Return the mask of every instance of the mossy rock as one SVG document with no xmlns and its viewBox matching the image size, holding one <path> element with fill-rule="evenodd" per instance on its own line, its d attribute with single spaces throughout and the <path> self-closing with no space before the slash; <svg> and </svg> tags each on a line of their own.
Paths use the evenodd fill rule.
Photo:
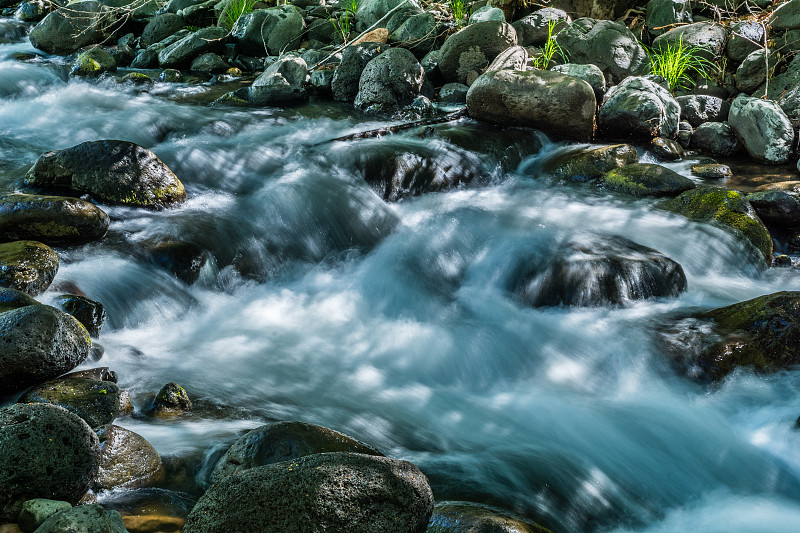
<svg viewBox="0 0 800 533">
<path fill-rule="evenodd" d="M 608 146 L 571 152 L 559 156 L 546 164 L 544 170 L 546 174 L 554 176 L 559 182 L 586 182 L 598 179 L 605 173 L 620 167 L 638 162 L 638 152 L 634 146 L 626 144 L 619 144 Z"/>
<path fill-rule="evenodd" d="M 764 372 L 788 368 L 800 364 L 800 291 L 784 291 L 758 297 L 753 299 L 710 311 L 697 317 L 703 319 L 713 319 L 715 332 L 723 338 L 702 353 L 699 360 L 700 366 L 712 380 L 722 378 L 738 367 L 750 367 L 757 371 Z"/>
<path fill-rule="evenodd" d="M 53 380 L 34 387 L 23 395 L 18 402 L 23 403 L 46 403 L 62 407 L 78 415 L 91 427 L 97 427 L 110 423 L 117 416 L 119 411 L 121 391 L 115 383 L 82 377 L 68 377 Z"/>
<path fill-rule="evenodd" d="M 132 72 L 127 74 L 120 78 L 120 82 L 123 83 L 129 82 L 139 86 L 150 85 L 154 85 L 154 80 L 149 76 L 143 73 L 137 72 Z"/>
<path fill-rule="evenodd" d="M 610 171 L 604 174 L 598 185 L 607 190 L 632 196 L 641 197 L 671 197 L 692 189 L 697 186 L 691 180 L 661 165 L 642 163 L 633 163 Z"/>
<path fill-rule="evenodd" d="M 733 173 L 730 167 L 726 165 L 717 163 L 700 163 L 691 166 L 691 173 L 696 176 L 706 179 L 726 179 L 732 177 Z"/>
<path fill-rule="evenodd" d="M 120 487 L 133 488 L 153 485 L 163 480 L 164 476 L 164 470 L 160 456 L 150 443 L 140 435 L 124 428 L 110 424 L 96 430 L 101 446 L 101 454 L 99 471 L 95 485 L 95 490 L 109 490 Z"/>
<path fill-rule="evenodd" d="M 89 77 L 98 76 L 103 73 L 116 70 L 117 66 L 116 61 L 112 55 L 102 48 L 98 47 L 94 47 L 82 53 L 78 56 L 70 73 L 71 75 Z"/>
<path fill-rule="evenodd" d="M 469 502 L 457 501 L 445 501 L 436 503 L 426 533 L 551 533 L 550 530 L 533 522 L 524 519 L 512 513 L 486 505 Z"/>
<path fill-rule="evenodd" d="M 40 293 L 47 289 L 58 271 L 59 261 L 57 253 L 46 245 L 35 241 L 24 240 L 0 244 L 0 287 L 12 288 L 33 295 Z"/>
<path fill-rule="evenodd" d="M 262 426 L 247 433 L 234 443 L 217 464 L 213 473 L 214 480 L 219 481 L 235 473 L 245 470 L 310 455 L 329 452 L 351 452 L 379 456 L 383 456 L 379 451 L 346 435 L 325 427 L 299 422 L 281 422 Z"/>
<path fill-rule="evenodd" d="M 157 418 L 172 418 L 184 415 L 190 413 L 192 409 L 192 404 L 188 394 L 184 388 L 177 384 L 171 382 L 163 386 L 154 399 L 150 415 Z"/>
<path fill-rule="evenodd" d="M 759 252 L 768 266 L 772 262 L 772 239 L 767 229 L 758 217 L 749 202 L 739 192 L 722 188 L 700 188 L 687 191 L 675 198 L 662 203 L 660 207 L 664 209 L 684 216 L 692 221 L 713 223 L 731 231 L 735 234 L 741 236 Z"/>
<path fill-rule="evenodd" d="M 10 194 L 0 197 L 0 239 L 7 241 L 24 240 L 34 240 L 49 244 L 73 244 L 89 242 L 100 239 L 106 234 L 110 221 L 108 215 L 101 209 L 90 202 L 77 198 L 71 197 L 22 194 Z"/>
<path fill-rule="evenodd" d="M 106 313 L 103 304 L 82 296 L 68 294 L 59 296 L 56 300 L 55 305 L 63 311 L 77 319 L 87 330 L 92 337 L 97 337 L 105 321 Z"/>
</svg>

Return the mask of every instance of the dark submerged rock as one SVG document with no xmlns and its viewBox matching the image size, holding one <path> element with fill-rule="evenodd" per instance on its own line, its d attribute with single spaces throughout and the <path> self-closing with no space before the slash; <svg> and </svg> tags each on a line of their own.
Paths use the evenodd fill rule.
<svg viewBox="0 0 800 533">
<path fill-rule="evenodd" d="M 35 498 L 52 498 L 76 504 L 91 486 L 99 465 L 99 443 L 97 437 L 88 425 L 77 416 L 60 407 L 44 404 L 17 404 L 0 410 L 0 521 L 9 522 L 16 520 L 23 502 Z"/>
<path fill-rule="evenodd" d="M 124 428 L 109 424 L 97 430 L 101 449 L 101 454 L 98 475 L 95 482 L 95 490 L 109 490 L 120 487 L 132 488 L 151 485 L 163 480 L 164 472 L 160 456 L 150 443 L 140 435 Z"/>
<path fill-rule="evenodd" d="M 436 503 L 426 533 L 551 533 L 549 529 L 517 516 L 513 513 L 486 505 L 469 502 L 457 501 L 443 501 Z"/>
<path fill-rule="evenodd" d="M 104 306 L 100 303 L 83 296 L 67 294 L 59 296 L 55 302 L 55 306 L 70 315 L 76 318 L 87 330 L 91 337 L 97 337 L 105 321 L 106 315 Z"/>
<path fill-rule="evenodd" d="M 607 190 L 638 197 L 669 197 L 676 196 L 685 191 L 695 188 L 697 186 L 691 180 L 667 168 L 657 164 L 633 163 L 610 171 L 604 174 L 598 185 Z"/>
<path fill-rule="evenodd" d="M 110 221 L 108 215 L 102 210 L 90 202 L 78 198 L 21 194 L 11 194 L 0 197 L 0 239 L 8 241 L 19 240 L 34 240 L 49 244 L 63 244 L 82 243 L 100 239 L 106 234 Z"/>
<path fill-rule="evenodd" d="M 638 162 L 638 153 L 635 147 L 626 143 L 596 148 L 580 148 L 572 150 L 560 155 L 547 163 L 544 168 L 544 173 L 550 175 L 563 182 L 586 182 L 595 180 L 611 170 Z"/>
<path fill-rule="evenodd" d="M 39 242 L 28 240 L 24 240 L 0 244 L 0 286 L 15 289 L 33 295 L 40 293 L 47 289 L 58 271 L 59 261 L 57 253 L 49 247 Z"/>
<path fill-rule="evenodd" d="M 115 383 L 83 377 L 63 377 L 35 386 L 19 399 L 17 403 L 43 403 L 55 405 L 62 407 L 74 413 L 80 417 L 91 427 L 97 427 L 111 422 L 119 413 L 121 391 Z"/>
<path fill-rule="evenodd" d="M 425 476 L 411 463 L 388 458 L 349 453 L 326 453 L 312 455 L 293 460 L 250 469 L 228 477 L 208 490 L 189 514 L 183 533 L 277 530 L 286 533 L 317 531 L 331 533 L 364 533 L 378 531 L 391 531 L 395 533 L 421 533 L 425 531 L 433 506 L 433 496 Z"/>
<path fill-rule="evenodd" d="M 26 183 L 32 186 L 46 188 L 65 188 L 88 193 L 102 201 L 137 207 L 162 208 L 185 200 L 186 193 L 182 183 L 160 159 L 148 149 L 126 141 L 106 140 L 87 142 L 62 150 L 47 152 L 39 158 L 26 176 Z"/>
<path fill-rule="evenodd" d="M 332 452 L 351 452 L 369 455 L 383 456 L 379 451 L 340 432 L 320 426 L 299 422 L 279 422 L 266 425 L 250 431 L 236 441 L 219 461 L 213 471 L 214 482 L 218 482 L 230 475 L 247 469 L 295 459 L 309 455 Z"/>
</svg>

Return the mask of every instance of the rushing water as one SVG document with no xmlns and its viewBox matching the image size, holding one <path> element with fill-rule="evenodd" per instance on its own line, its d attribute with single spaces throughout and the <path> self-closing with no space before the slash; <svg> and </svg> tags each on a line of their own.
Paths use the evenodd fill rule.
<svg viewBox="0 0 800 533">
<path fill-rule="evenodd" d="M 185 386 L 198 407 L 193 417 L 164 424 L 137 414 L 117 422 L 145 436 L 165 458 L 210 457 L 244 430 L 270 420 L 301 420 L 341 430 L 396 457 L 413 461 L 428 475 L 437 499 L 462 499 L 491 503 L 545 521 L 558 531 L 681 532 L 795 532 L 800 522 L 800 434 L 792 428 L 800 412 L 800 374 L 794 371 L 762 377 L 739 371 L 717 387 L 702 387 L 676 372 L 664 354 L 656 331 L 669 316 L 693 309 L 717 307 L 775 291 L 800 288 L 800 278 L 790 269 L 758 270 L 747 250 L 725 232 L 656 210 L 652 201 L 628 201 L 586 189 L 554 187 L 535 177 L 536 163 L 562 147 L 548 143 L 516 172 L 502 172 L 487 160 L 483 184 L 387 204 L 367 186 L 353 166 L 353 153 L 365 144 L 320 142 L 382 124 L 328 102 L 289 110 L 208 107 L 215 85 L 157 85 L 146 92 L 110 79 L 89 82 L 67 78 L 58 60 L 19 61 L 11 57 L 34 52 L 21 35 L 0 46 L 0 193 L 21 190 L 21 177 L 41 153 L 97 139 L 123 139 L 149 147 L 176 172 L 188 190 L 189 202 L 177 208 L 156 212 L 104 206 L 113 218 L 109 235 L 98 243 L 58 250 L 62 263 L 54 285 L 69 281 L 106 306 L 109 319 L 99 341 L 106 349 L 101 362 L 87 361 L 82 368 L 103 365 L 116 370 L 138 409 L 164 384 L 172 380 Z M 606 234 L 619 235 L 658 250 L 683 265 L 689 290 L 678 298 L 646 301 L 619 308 L 528 308 L 509 296 L 509 283 L 521 262 L 547 259 L 566 243 Z M 138 242 L 172 236 L 201 247 L 208 256 L 198 282 L 189 286 L 137 255 Z M 140 493 L 190 506 L 197 494 L 172 488 Z M 107 505 L 121 505 L 138 492 L 124 491 L 100 496 Z M 406 137 L 409 144 L 429 142 L 443 151 L 455 149 L 443 140 L 421 141 Z M 0 20 L 0 35 L 11 33 L 9 20 Z"/>
</svg>

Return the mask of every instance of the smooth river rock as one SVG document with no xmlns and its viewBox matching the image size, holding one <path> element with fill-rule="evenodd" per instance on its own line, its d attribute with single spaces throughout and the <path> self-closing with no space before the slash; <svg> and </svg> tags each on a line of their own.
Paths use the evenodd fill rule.
<svg viewBox="0 0 800 533">
<path fill-rule="evenodd" d="M 103 41 L 108 36 L 107 29 L 116 19 L 109 8 L 96 1 L 84 1 L 71 4 L 69 8 L 63 7 L 49 14 L 32 29 L 29 36 L 32 45 L 45 52 L 53 54 L 66 55 L 74 52 L 87 45 Z"/>
<path fill-rule="evenodd" d="M 63 407 L 82 418 L 91 427 L 97 427 L 111 422 L 119 414 L 121 392 L 116 383 L 83 377 L 69 377 L 65 376 L 35 386 L 20 397 L 17 403 L 45 403 Z"/>
<path fill-rule="evenodd" d="M 18 240 L 34 240 L 49 244 L 63 244 L 84 243 L 100 239 L 106 234 L 110 221 L 108 215 L 100 208 L 88 201 L 71 197 L 34 195 L 28 194 L 8 194 L 0 197 L 0 239 L 9 241 Z"/>
<path fill-rule="evenodd" d="M 750 156 L 759 161 L 770 164 L 778 164 L 787 162 L 791 153 L 795 135 L 791 122 L 779 105 L 773 101 L 750 97 L 745 95 L 739 95 L 732 103 L 729 116 L 729 125 Z"/>
<path fill-rule="evenodd" d="M 39 242 L 26 240 L 0 244 L 0 287 L 10 288 L 30 294 L 35 295 L 47 289 L 56 275 L 59 265 L 59 259 L 57 253 L 49 247 Z"/>
<path fill-rule="evenodd" d="M 680 116 L 680 106 L 668 91 L 661 86 L 646 78 L 633 76 L 627 78 L 618 85 L 609 90 L 598 114 L 598 134 L 612 139 L 621 138 L 629 138 L 649 140 L 655 137 L 676 138 Z"/>
</svg>

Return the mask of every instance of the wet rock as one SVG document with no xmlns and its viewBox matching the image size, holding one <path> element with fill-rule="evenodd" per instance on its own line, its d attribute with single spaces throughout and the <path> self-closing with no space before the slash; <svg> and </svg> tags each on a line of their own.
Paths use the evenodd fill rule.
<svg viewBox="0 0 800 533">
<path fill-rule="evenodd" d="M 42 524 L 36 532 L 40 533 L 127 533 L 121 515 L 116 511 L 106 511 L 99 503 L 80 506 L 55 514 Z"/>
<path fill-rule="evenodd" d="M 546 7 L 537 10 L 525 17 L 514 22 L 512 25 L 517 33 L 518 40 L 518 44 L 522 46 L 541 46 L 547 41 L 550 21 L 554 21 L 554 26 L 552 32 L 553 36 L 569 25 L 573 21 L 566 12 L 560 9 L 550 7 Z"/>
<path fill-rule="evenodd" d="M 730 104 L 721 98 L 707 95 L 687 95 L 677 97 L 676 100 L 680 106 L 681 110 L 681 118 L 689 122 L 692 126 L 697 127 L 706 122 L 723 122 L 727 120 L 730 109 Z"/>
<path fill-rule="evenodd" d="M 104 211 L 90 202 L 76 198 L 66 197 L 23 194 L 0 195 L 0 239 L 7 241 L 20 240 L 34 240 L 49 244 L 65 244 L 82 243 L 100 239 L 105 235 L 109 225 L 109 217 Z"/>
<path fill-rule="evenodd" d="M 674 197 L 685 191 L 695 188 L 697 186 L 691 180 L 667 168 L 657 164 L 633 163 L 610 171 L 603 175 L 599 185 L 606 190 L 638 197 Z"/>
<path fill-rule="evenodd" d="M 675 297 L 686 290 L 686 279 L 682 266 L 658 252 L 618 236 L 580 235 L 560 244 L 556 253 L 544 262 L 535 262 L 521 268 L 519 277 L 512 289 L 513 294 L 525 304 L 535 307 L 560 306 L 574 306 L 583 307 L 628 305 L 633 301 L 652 298 Z"/>
<path fill-rule="evenodd" d="M 199 56 L 192 61 L 190 68 L 191 71 L 213 74 L 221 73 L 227 71 L 231 66 L 226 62 L 217 54 L 208 52 Z"/>
<path fill-rule="evenodd" d="M 439 34 L 437 21 L 432 13 L 422 13 L 408 18 L 393 32 L 388 37 L 387 41 L 391 44 L 396 44 L 409 49 L 418 59 L 423 57 L 437 46 L 439 42 L 438 36 Z"/>
<path fill-rule="evenodd" d="M 758 215 L 765 223 L 782 227 L 800 227 L 800 204 L 795 196 L 790 195 L 783 191 L 775 190 L 758 192 L 747 195 L 747 199 L 756 211 Z"/>
<path fill-rule="evenodd" d="M 776 52 L 770 51 L 767 53 L 762 49 L 753 52 L 746 57 L 736 71 L 735 76 L 736 88 L 740 91 L 747 93 L 751 93 L 764 84 L 767 79 L 772 78 L 779 56 Z"/>
<path fill-rule="evenodd" d="M 692 137 L 694 130 L 691 125 L 686 121 L 680 121 L 678 127 L 677 139 L 682 148 L 687 149 L 690 147 Z"/>
<path fill-rule="evenodd" d="M 32 533 L 45 521 L 50 517 L 59 512 L 71 509 L 72 505 L 68 502 L 62 501 L 39 498 L 35 498 L 27 501 L 22 504 L 19 516 L 17 520 L 19 524 L 20 530 L 24 533 Z"/>
<path fill-rule="evenodd" d="M 618 85 L 609 90 L 598 114 L 598 134 L 608 138 L 630 138 L 648 140 L 657 136 L 672 138 L 676 137 L 680 115 L 680 106 L 668 91 L 659 85 L 643 77 L 628 77 Z"/>
<path fill-rule="evenodd" d="M 117 63 L 113 56 L 101 47 L 94 47 L 80 54 L 77 58 L 70 73 L 71 75 L 88 77 L 97 76 L 106 72 L 115 71 L 117 67 Z"/>
<path fill-rule="evenodd" d="M 166 47 L 157 43 L 156 45 L 152 45 L 146 49 L 138 50 L 131 64 L 131 68 L 143 69 L 156 68 L 158 65 L 158 53 Z"/>
<path fill-rule="evenodd" d="M 96 436 L 86 423 L 77 416 L 60 407 L 44 404 L 17 404 L 0 410 L 0 504 L 0 522 L 9 522 L 16 519 L 24 502 L 34 498 L 51 498 L 76 504 L 90 487 L 99 465 L 99 444 Z"/>
<path fill-rule="evenodd" d="M 568 63 L 560 65 L 556 65 L 549 69 L 554 72 L 558 72 L 584 80 L 593 88 L 597 102 L 601 102 L 607 88 L 605 78 L 601 70 L 595 65 L 588 64 L 584 65 L 572 63 Z"/>
<path fill-rule="evenodd" d="M 308 99 L 308 94 L 305 88 L 305 84 L 308 73 L 307 65 L 302 58 L 294 54 L 287 54 L 274 62 L 257 78 L 249 88 L 232 93 L 237 96 L 242 97 L 251 105 L 263 106 L 268 105 L 291 105 L 303 102 Z"/>
<path fill-rule="evenodd" d="M 336 100 L 343 101 L 352 102 L 358 92 L 359 82 L 361 74 L 368 63 L 386 48 L 378 43 L 363 43 L 358 45 L 346 48 L 342 54 L 341 62 L 334 74 L 331 84 L 333 96 Z"/>
<path fill-rule="evenodd" d="M 693 133 L 691 138 L 690 145 L 693 148 L 714 156 L 728 156 L 737 152 L 742 148 L 733 130 L 727 122 L 708 122 L 700 125 Z"/>
<path fill-rule="evenodd" d="M 140 435 L 124 428 L 110 424 L 100 428 L 97 432 L 100 441 L 101 453 L 99 471 L 95 484 L 95 490 L 109 490 L 121 487 L 132 488 L 152 485 L 164 479 L 164 471 L 160 456 L 150 443 Z"/>
<path fill-rule="evenodd" d="M 39 305 L 39 302 L 27 294 L 17 290 L 8 288 L 0 288 L 0 313 L 11 310 L 32 305 Z"/>
<path fill-rule="evenodd" d="M 159 75 L 158 80 L 162 82 L 171 83 L 181 83 L 184 79 L 183 74 L 179 70 L 175 69 L 164 69 Z"/>
<path fill-rule="evenodd" d="M 664 33 L 676 25 L 679 25 L 693 22 L 691 4 L 689 0 L 650 0 L 646 6 L 645 22 L 650 35 L 655 37 Z"/>
<path fill-rule="evenodd" d="M 149 514 L 123 515 L 123 521 L 127 529 L 131 533 L 180 533 L 185 523 L 185 519 L 178 517 L 155 513 L 147 513 Z"/>
<path fill-rule="evenodd" d="M 425 530 L 433 507 L 433 497 L 426 478 L 412 463 L 387 458 L 349 453 L 327 453 L 308 456 L 294 460 L 250 469 L 228 477 L 208 490 L 198 502 L 188 517 L 183 533 L 238 530 L 265 531 L 271 528 L 287 533 L 306 532 L 309 524 L 330 533 L 351 533 L 381 531 L 391 531 L 395 533 L 418 533 Z"/>
<path fill-rule="evenodd" d="M 367 141 L 359 144 L 353 152 L 356 159 L 355 165 L 366 181 L 385 201 L 397 201 L 405 197 L 444 190 L 469 183 L 481 177 L 484 173 L 479 156 L 466 151 L 437 143 L 409 143 L 402 140 L 395 141 Z"/>
<path fill-rule="evenodd" d="M 551 533 L 550 530 L 507 511 L 481 504 L 459 501 L 444 501 L 436 503 L 426 533 L 475 533 L 479 532 L 494 533 Z"/>
<path fill-rule="evenodd" d="M 516 45 L 508 48 L 500 53 L 490 64 L 487 68 L 487 70 L 526 70 L 526 65 L 529 59 L 528 51 L 524 47 Z"/>
<path fill-rule="evenodd" d="M 119 79 L 120 83 L 131 83 L 137 86 L 149 86 L 154 84 L 153 79 L 149 76 L 143 73 L 137 72 L 132 72 L 125 75 Z"/>
<path fill-rule="evenodd" d="M 195 244 L 170 238 L 160 238 L 147 241 L 142 243 L 142 250 L 146 252 L 144 258 L 171 273 L 186 284 L 193 284 L 199 279 L 202 269 L 208 259 L 205 251 Z"/>
<path fill-rule="evenodd" d="M 574 77 L 554 72 L 540 70 L 528 71 L 505 71 L 489 71 L 479 77 L 470 88 L 467 97 L 467 108 L 471 117 L 489 122 L 538 128 L 550 135 L 578 141 L 589 141 L 593 135 L 596 103 L 593 88 L 584 81 Z"/>
<path fill-rule="evenodd" d="M 352 452 L 361 454 L 383 456 L 379 451 L 346 435 L 324 427 L 300 422 L 279 422 L 262 426 L 247 433 L 234 443 L 216 465 L 213 472 L 213 478 L 216 483 L 235 473 L 252 468 L 295 459 L 310 455 L 331 452 Z"/>
<path fill-rule="evenodd" d="M 718 23 L 708 22 L 698 22 L 696 23 L 682 26 L 672 29 L 656 38 L 651 45 L 653 49 L 665 48 L 669 45 L 675 48 L 680 42 L 685 47 L 697 47 L 703 49 L 702 55 L 711 61 L 715 61 L 724 54 L 725 45 L 727 41 L 728 33 L 728 28 Z"/>
<path fill-rule="evenodd" d="M 703 351 L 699 356 L 698 364 L 710 379 L 721 379 L 738 367 L 749 367 L 757 371 L 764 372 L 788 368 L 800 363 L 797 348 L 800 342 L 800 293 L 793 291 L 785 291 L 758 297 L 754 299 L 710 311 L 698 317 L 713 320 L 715 333 L 720 336 L 721 340 Z"/>
<path fill-rule="evenodd" d="M 442 103 L 451 104 L 466 104 L 466 97 L 469 87 L 463 84 L 455 83 L 448 83 L 441 88 L 439 94 L 439 99 Z"/>
<path fill-rule="evenodd" d="M 20 3 L 14 15 L 15 18 L 24 22 L 37 22 L 41 20 L 49 13 L 50 13 L 57 4 L 55 4 L 45 0 L 32 0 Z"/>
<path fill-rule="evenodd" d="M 800 3 L 796 0 L 791 0 L 781 4 L 774 10 L 769 18 L 768 23 L 772 30 L 776 32 L 799 29 L 800 27 Z"/>
<path fill-rule="evenodd" d="M 650 148 L 658 160 L 665 161 L 676 161 L 682 159 L 683 155 L 683 150 L 680 144 L 676 141 L 660 137 L 655 137 L 650 144 Z"/>
<path fill-rule="evenodd" d="M 359 83 L 359 89 L 354 101 L 355 107 L 369 113 L 392 113 L 398 111 L 410 103 L 421 92 L 424 76 L 424 72 L 417 60 L 411 52 L 402 48 L 390 48 L 369 62 L 362 73 Z"/>
<path fill-rule="evenodd" d="M 85 142 L 70 148 L 46 153 L 40 157 L 28 173 L 25 180 L 28 185 L 45 188 L 65 188 L 88 193 L 102 201 L 137 207 L 159 208 L 182 202 L 187 197 L 183 185 L 167 166 L 148 149 L 126 141 L 105 140 Z"/>
<path fill-rule="evenodd" d="M 516 33 L 512 26 L 504 22 L 491 21 L 473 24 L 466 27 L 447 38 L 440 51 L 439 68 L 446 82 L 457 82 L 469 85 L 495 58 L 502 51 L 517 44 L 517 38 Z"/>
<path fill-rule="evenodd" d="M 300 38 L 306 27 L 304 20 L 303 12 L 295 6 L 285 5 L 267 9 L 259 9 L 243 15 L 237 20 L 231 31 L 231 36 L 238 41 L 238 45 L 242 53 L 261 57 L 267 55 L 280 55 L 286 51 L 290 51 L 298 47 Z"/>
<path fill-rule="evenodd" d="M 694 221 L 712 223 L 730 231 L 746 240 L 759 252 L 768 266 L 771 262 L 772 254 L 772 242 L 769 232 L 756 214 L 754 209 L 740 192 L 719 188 L 699 188 L 683 193 L 677 197 L 661 204 L 661 208 L 680 214 Z"/>
<path fill-rule="evenodd" d="M 120 389 L 115 383 L 108 381 L 101 381 L 84 377 L 63 377 L 34 386 L 19 399 L 17 403 L 46 403 L 62 407 L 79 416 L 91 427 L 97 427 L 112 422 L 118 414 L 120 403 Z"/>
<path fill-rule="evenodd" d="M 729 125 L 750 156 L 759 161 L 770 164 L 777 164 L 786 162 L 789 158 L 794 140 L 794 130 L 787 116 L 775 102 L 741 95 L 732 102 L 729 118 Z"/>
<path fill-rule="evenodd" d="M 617 168 L 638 162 L 638 153 L 635 147 L 627 144 L 619 144 L 596 148 L 577 148 L 562 154 L 546 163 L 543 169 L 544 173 L 552 176 L 562 182 L 586 182 L 598 179 L 605 173 Z"/>
<path fill-rule="evenodd" d="M 593 64 L 601 69 L 607 82 L 611 84 L 618 84 L 626 77 L 646 74 L 650 69 L 646 53 L 632 32 L 623 24 L 609 20 L 596 20 L 588 18 L 579 18 L 557 35 L 556 41 L 562 48 L 571 62 L 581 64 Z"/>
<path fill-rule="evenodd" d="M 59 261 L 58 256 L 54 250 L 39 242 L 28 240 L 24 240 L 0 244 L 0 287 L 12 288 L 29 294 L 35 295 L 47 289 L 58 271 Z"/>
<path fill-rule="evenodd" d="M 729 166 L 716 163 L 704 163 L 700 164 L 691 165 L 691 173 L 695 176 L 706 179 L 715 179 L 720 180 L 732 177 L 732 171 Z"/>
<path fill-rule="evenodd" d="M 0 381 L 0 389 L 10 392 L 20 390 L 36 383 L 40 383 L 69 371 L 82 362 L 88 356 L 91 343 L 87 333 L 76 319 L 52 307 L 41 305 L 31 305 L 11 310 L 0 314 Z"/>
<path fill-rule="evenodd" d="M 764 42 L 764 27 L 760 22 L 748 21 L 744 20 L 731 25 L 731 33 L 726 45 L 726 57 L 734 63 L 741 63 L 748 55 L 757 50 L 761 49 L 761 46 Z"/>
<path fill-rule="evenodd" d="M 146 47 L 159 42 L 168 37 L 174 34 L 185 27 L 186 23 L 183 18 L 174 13 L 163 13 L 152 18 L 147 24 L 141 34 L 141 46 Z"/>
<path fill-rule="evenodd" d="M 792 261 L 790 257 L 784 254 L 777 256 L 773 258 L 772 266 L 777 267 L 784 268 L 792 266 Z"/>
<path fill-rule="evenodd" d="M 29 38 L 33 46 L 47 53 L 65 55 L 72 53 L 87 45 L 101 42 L 108 37 L 107 29 L 115 22 L 116 17 L 111 10 L 98 1 L 83 1 L 70 4 L 68 8 L 60 8 L 49 14 L 30 31 Z"/>
<path fill-rule="evenodd" d="M 211 52 L 218 53 L 223 51 L 228 33 L 225 29 L 217 27 L 208 27 L 199 30 L 166 47 L 158 53 L 159 65 L 163 68 L 179 68 L 189 66 L 194 58 L 203 54 Z"/>
<path fill-rule="evenodd" d="M 192 408 L 192 404 L 188 395 L 184 388 L 175 383 L 170 382 L 162 387 L 155 397 L 150 411 L 150 415 L 157 418 L 172 418 L 182 416 L 191 412 Z"/>
</svg>

